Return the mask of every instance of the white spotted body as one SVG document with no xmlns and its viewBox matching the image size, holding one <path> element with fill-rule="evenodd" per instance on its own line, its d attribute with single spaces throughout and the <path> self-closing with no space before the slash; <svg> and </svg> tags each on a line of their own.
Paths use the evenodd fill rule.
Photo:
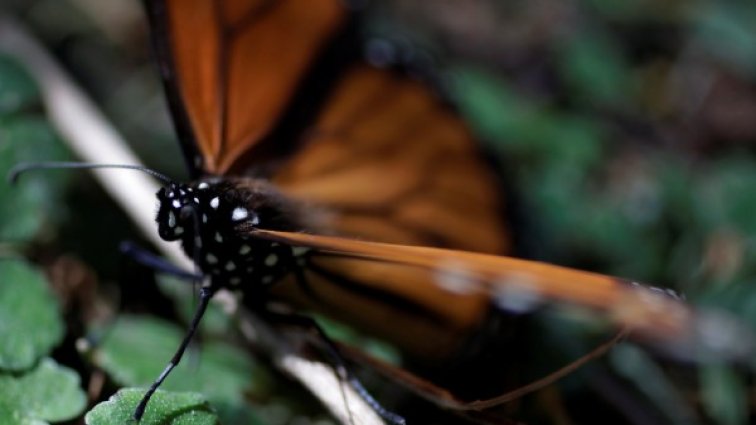
<svg viewBox="0 0 756 425">
<path fill-rule="evenodd" d="M 295 262 L 291 247 L 251 237 L 249 232 L 256 227 L 277 230 L 302 230 L 303 226 L 294 219 L 293 206 L 266 183 L 253 179 L 219 180 L 208 179 L 190 184 L 171 184 L 158 192 L 159 210 L 156 218 L 160 238 L 169 241 L 181 240 L 184 251 L 191 258 L 196 260 L 203 274 L 210 277 L 210 284 L 217 288 L 226 287 L 252 290 L 275 283 L 302 262 Z"/>
</svg>

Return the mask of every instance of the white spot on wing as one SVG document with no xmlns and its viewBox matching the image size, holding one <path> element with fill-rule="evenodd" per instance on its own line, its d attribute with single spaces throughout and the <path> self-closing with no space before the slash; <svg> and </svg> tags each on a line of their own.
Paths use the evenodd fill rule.
<svg viewBox="0 0 756 425">
<path fill-rule="evenodd" d="M 531 278 L 524 274 L 512 274 L 502 278 L 497 282 L 494 292 L 494 302 L 499 308 L 519 314 L 526 313 L 535 309 L 542 301 L 542 297 L 537 286 L 533 283 Z"/>
<path fill-rule="evenodd" d="M 209 184 L 205 182 L 201 182 L 197 187 L 202 190 L 209 188 Z"/>
<path fill-rule="evenodd" d="M 176 226 L 176 218 L 174 213 L 172 212 L 174 211 L 169 211 L 168 218 L 168 226 L 172 228 Z"/>
<path fill-rule="evenodd" d="M 270 254 L 265 258 L 264 262 L 266 266 L 271 267 L 273 266 L 277 263 L 278 259 L 277 255 L 275 254 Z"/>
<path fill-rule="evenodd" d="M 206 258 L 206 261 L 210 264 L 216 264 L 218 261 L 217 257 L 210 253 L 208 253 L 205 258 Z"/>
<path fill-rule="evenodd" d="M 236 265 L 231 261 L 230 261 L 225 265 L 225 269 L 228 271 L 232 271 L 236 269 Z"/>
<path fill-rule="evenodd" d="M 221 243 L 223 242 L 223 238 L 221 234 L 218 232 L 216 232 L 214 238 L 216 242 Z"/>
<path fill-rule="evenodd" d="M 475 279 L 472 273 L 466 265 L 458 260 L 450 259 L 439 265 L 435 272 L 436 283 L 443 289 L 451 293 L 463 295 L 473 293 L 476 289 Z"/>
<path fill-rule="evenodd" d="M 248 210 L 242 207 L 236 207 L 232 212 L 232 217 L 231 217 L 233 221 L 240 221 L 246 219 L 248 216 Z"/>
<path fill-rule="evenodd" d="M 172 206 L 177 209 L 181 207 L 181 202 L 178 200 L 173 200 L 172 202 Z"/>
<path fill-rule="evenodd" d="M 202 221 L 203 223 L 207 223 L 208 219 L 207 215 L 203 213 L 202 217 Z"/>
<path fill-rule="evenodd" d="M 251 246 L 245 244 L 241 246 L 239 250 L 239 254 L 244 255 L 248 254 L 251 250 Z"/>
<path fill-rule="evenodd" d="M 180 235 L 184 233 L 184 231 L 183 227 L 179 226 L 177 227 L 176 227 L 174 231 L 175 235 Z"/>
<path fill-rule="evenodd" d="M 210 201 L 210 205 L 213 209 L 217 209 L 219 205 L 219 199 L 217 196 Z"/>
<path fill-rule="evenodd" d="M 307 247 L 292 247 L 292 251 L 293 255 L 298 257 L 304 255 L 311 250 Z"/>
</svg>

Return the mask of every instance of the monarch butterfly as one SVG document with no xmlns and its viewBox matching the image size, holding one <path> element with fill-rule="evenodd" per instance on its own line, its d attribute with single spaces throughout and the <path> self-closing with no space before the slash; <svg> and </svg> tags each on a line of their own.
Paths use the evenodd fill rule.
<svg viewBox="0 0 756 425">
<path fill-rule="evenodd" d="M 395 71 L 377 68 L 347 52 L 354 49 L 349 12 L 338 0 L 229 1 L 191 2 L 175 0 L 147 0 L 158 57 L 176 127 L 192 176 L 200 180 L 187 185 L 168 182 L 158 194 L 160 206 L 157 218 L 161 238 L 180 241 L 207 279 L 193 329 L 213 293 L 221 287 L 240 288 L 251 308 L 264 309 L 264 300 L 281 299 L 293 306 L 321 310 L 389 340 L 416 358 L 439 359 L 459 349 L 464 337 L 482 324 L 491 305 L 519 291 L 535 291 L 540 298 L 574 302 L 607 312 L 617 322 L 650 335 L 681 328 L 688 311 L 667 298 L 610 277 L 491 255 L 507 253 L 511 242 L 501 215 L 503 205 L 494 178 L 462 122 L 423 84 Z M 146 396 L 136 416 L 140 416 L 150 396 Z M 383 412 L 392 421 L 402 419 Z"/>
</svg>

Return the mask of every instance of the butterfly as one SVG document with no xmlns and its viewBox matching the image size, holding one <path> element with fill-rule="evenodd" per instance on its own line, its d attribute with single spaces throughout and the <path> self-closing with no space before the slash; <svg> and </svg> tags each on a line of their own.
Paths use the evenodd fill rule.
<svg viewBox="0 0 756 425">
<path fill-rule="evenodd" d="M 538 297 L 568 301 L 601 309 L 638 329 L 656 332 L 669 320 L 666 296 L 659 296 L 659 311 L 650 311 L 644 290 L 618 279 L 496 256 L 509 253 L 512 242 L 505 218 L 507 206 L 496 177 L 466 125 L 426 83 L 396 70 L 377 67 L 361 57 L 350 11 L 340 0 L 231 1 L 193 2 L 174 0 L 147 0 L 154 45 L 176 128 L 191 175 L 199 179 L 191 185 L 170 187 L 160 192 L 159 233 L 165 240 L 181 240 L 188 256 L 195 257 L 214 285 L 243 289 L 247 300 L 281 299 L 299 309 L 322 312 L 392 342 L 410 356 L 434 362 L 452 354 L 485 319 L 493 303 L 533 290 Z M 679 316 L 669 326 L 679 326 Z"/>
<path fill-rule="evenodd" d="M 221 288 L 242 292 L 248 308 L 284 320 L 267 311 L 269 301 L 281 301 L 294 309 L 321 312 L 395 344 L 408 357 L 434 363 L 453 356 L 483 326 L 495 307 L 508 306 L 512 299 L 563 302 L 591 308 L 638 335 L 667 337 L 684 328 L 691 313 L 673 297 L 617 278 L 507 257 L 513 241 L 506 218 L 508 207 L 495 171 L 480 151 L 474 136 L 445 100 L 406 63 L 391 63 L 378 51 L 363 57 L 353 11 L 340 0 L 216 0 L 212 1 L 146 0 L 153 44 L 178 138 L 193 182 L 180 184 L 154 172 L 166 184 L 157 194 L 159 205 L 156 221 L 161 239 L 180 242 L 187 255 L 193 259 L 203 280 L 198 308 L 184 343 L 138 407 L 134 417 L 141 417 L 153 392 L 180 359 L 212 296 Z M 388 422 L 403 423 L 403 418 L 372 401 L 374 407 Z M 407 385 L 417 381 L 392 369 L 387 369 Z M 440 392 L 422 387 L 416 390 L 431 399 Z M 341 376 L 359 386 L 346 371 Z"/>
</svg>

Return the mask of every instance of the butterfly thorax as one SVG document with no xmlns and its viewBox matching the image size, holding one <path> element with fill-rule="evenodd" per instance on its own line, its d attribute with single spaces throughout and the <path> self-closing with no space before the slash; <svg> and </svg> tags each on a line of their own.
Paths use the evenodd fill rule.
<svg viewBox="0 0 756 425">
<path fill-rule="evenodd" d="M 180 240 L 185 253 L 194 260 L 204 275 L 210 277 L 210 284 L 214 287 L 238 287 L 243 284 L 243 289 L 261 288 L 276 282 L 292 268 L 291 248 L 250 236 L 255 227 L 277 230 L 302 230 L 294 206 L 266 182 L 252 179 L 216 179 L 210 178 L 187 184 L 172 183 L 160 189 L 157 194 L 159 208 L 156 219 L 160 237 L 167 241 Z"/>
</svg>

